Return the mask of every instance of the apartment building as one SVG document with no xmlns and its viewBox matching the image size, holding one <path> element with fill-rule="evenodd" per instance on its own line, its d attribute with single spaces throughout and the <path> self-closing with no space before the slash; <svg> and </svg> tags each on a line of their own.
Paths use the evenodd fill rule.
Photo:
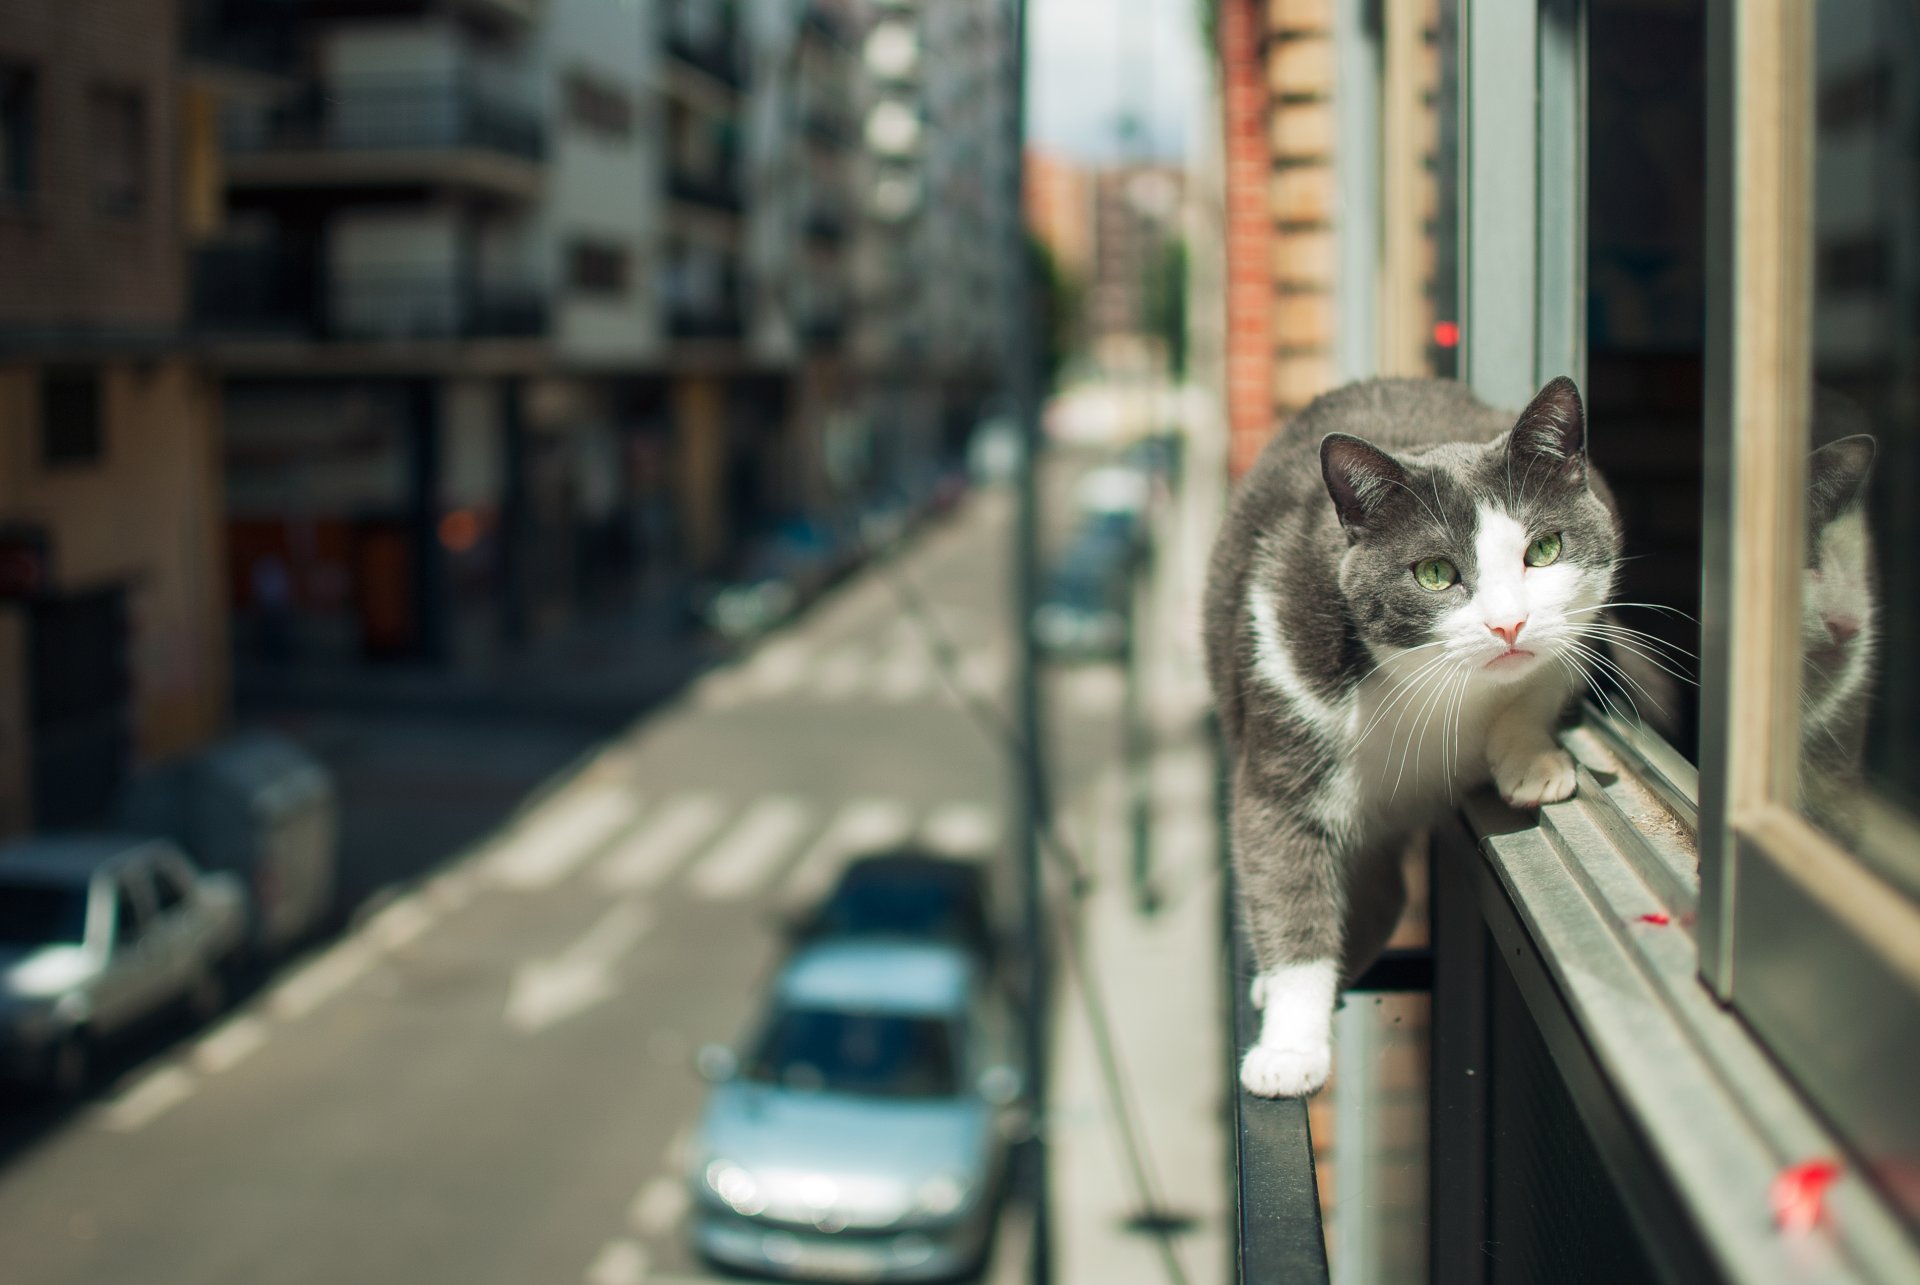
<svg viewBox="0 0 1920 1285">
<path fill-rule="evenodd" d="M 1012 287 L 1010 247 L 1020 213 L 1009 198 L 1021 156 L 1013 133 L 1012 8 L 1005 0 L 870 0 L 873 18 L 862 53 L 876 88 L 864 129 L 872 176 L 867 197 L 867 227 L 859 272 L 863 318 L 855 349 L 869 376 L 870 416 L 888 428 L 875 450 L 913 458 L 929 457 L 962 441 L 983 398 L 993 393 Z"/>
<path fill-rule="evenodd" d="M 1119 374 L 1145 374 L 1166 371 L 1171 356 L 1164 332 L 1168 319 L 1154 314 L 1172 287 L 1173 258 L 1182 233 L 1184 209 L 1184 173 L 1178 166 L 1143 164 L 1117 166 L 1094 173 L 1092 185 L 1092 268 L 1087 289 L 1085 322 L 1093 358 L 1102 369 Z"/>
<path fill-rule="evenodd" d="M 180 165 L 201 84 L 229 75 L 242 82 L 259 73 L 228 49 L 196 45 L 193 59 L 176 59 L 182 12 L 161 0 L 103 0 L 81 7 L 54 0 L 25 0 L 0 7 L 0 834 L 94 821 L 134 765 L 190 751 L 216 733 L 225 721 L 228 691 L 217 392 L 186 352 L 182 325 L 186 310 Z"/>
<path fill-rule="evenodd" d="M 240 655 L 263 665 L 355 666 L 372 657 L 476 668 L 590 613 L 729 573 L 778 524 L 823 513 L 825 438 L 851 418 L 859 382 L 843 356 L 855 304 L 848 282 L 861 200 L 864 8 L 851 0 L 672 0 L 612 5 L 601 0 L 288 0 L 308 81 L 292 96 L 225 100 L 210 224 L 196 247 L 196 323 L 213 341 L 227 405 L 227 479 Z M 228 2 L 257 19 L 275 12 L 268 0 Z"/>
</svg>

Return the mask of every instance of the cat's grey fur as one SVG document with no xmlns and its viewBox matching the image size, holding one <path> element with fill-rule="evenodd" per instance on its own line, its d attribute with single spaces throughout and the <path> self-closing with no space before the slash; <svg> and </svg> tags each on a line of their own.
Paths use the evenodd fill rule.
<svg viewBox="0 0 1920 1285">
<path fill-rule="evenodd" d="M 1409 833 L 1428 823 L 1464 790 L 1492 778 L 1511 801 L 1526 807 L 1567 797 L 1574 773 L 1551 732 L 1580 682 L 1578 640 L 1594 638 L 1620 549 L 1614 505 L 1585 457 L 1585 413 L 1571 380 L 1554 380 L 1521 415 L 1494 410 L 1453 381 L 1400 379 L 1359 382 L 1319 397 L 1273 438 L 1241 485 L 1213 550 L 1204 621 L 1209 674 L 1232 765 L 1232 840 L 1240 900 L 1258 962 L 1253 998 L 1266 1007 L 1262 1038 L 1243 1063 L 1242 1080 L 1255 1093 L 1296 1096 L 1324 1082 L 1334 993 L 1378 952 L 1402 907 L 1399 859 Z M 1484 637 L 1475 621 L 1482 585 L 1495 617 L 1545 584 L 1560 586 L 1567 617 L 1556 626 L 1543 606 L 1514 642 L 1488 620 Z M 1565 571 L 1521 565 L 1520 539 L 1558 532 Z M 1457 566 L 1460 582 L 1439 593 L 1416 584 L 1413 565 L 1439 556 Z M 1482 571 L 1475 559 L 1499 550 L 1498 566 Z M 1531 643 L 1540 649 L 1534 659 L 1510 650 Z M 1502 659 L 1489 670 L 1479 647 Z"/>
</svg>

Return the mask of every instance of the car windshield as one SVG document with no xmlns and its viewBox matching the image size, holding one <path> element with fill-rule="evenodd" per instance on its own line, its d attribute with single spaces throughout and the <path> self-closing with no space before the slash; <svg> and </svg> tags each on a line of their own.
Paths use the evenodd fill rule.
<svg viewBox="0 0 1920 1285">
<path fill-rule="evenodd" d="M 897 934 L 971 943 L 975 935 L 961 900 L 949 889 L 929 884 L 876 883 L 849 886 L 829 905 L 822 927 L 831 934 L 846 935 Z"/>
<path fill-rule="evenodd" d="M 947 1023 L 935 1018 L 816 1009 L 788 1009 L 776 1015 L 747 1069 L 748 1079 L 795 1089 L 901 1098 L 950 1097 L 958 1091 L 955 1062 Z"/>
<path fill-rule="evenodd" d="M 0 948 L 32 948 L 61 944 L 80 944 L 84 941 L 87 901 L 85 888 L 41 883 L 0 883 Z"/>
</svg>

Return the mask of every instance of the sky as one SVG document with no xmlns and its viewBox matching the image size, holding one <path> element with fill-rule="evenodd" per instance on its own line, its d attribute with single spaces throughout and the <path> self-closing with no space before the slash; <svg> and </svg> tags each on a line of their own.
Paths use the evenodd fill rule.
<svg viewBox="0 0 1920 1285">
<path fill-rule="evenodd" d="M 1171 159 L 1186 155 L 1190 127 L 1204 109 L 1207 70 L 1201 55 L 1200 0 L 1029 0 L 1029 135 L 1036 146 L 1091 161 L 1109 161 L 1122 155 L 1118 122 L 1128 110 L 1141 115 L 1153 155 Z"/>
</svg>

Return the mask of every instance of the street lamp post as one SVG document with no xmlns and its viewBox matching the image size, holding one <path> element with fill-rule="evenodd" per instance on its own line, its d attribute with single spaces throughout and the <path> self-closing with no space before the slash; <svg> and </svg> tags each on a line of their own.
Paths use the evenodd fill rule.
<svg viewBox="0 0 1920 1285">
<path fill-rule="evenodd" d="M 1016 700 L 1020 746 L 1013 785 L 1017 808 L 1016 841 L 1021 884 L 1027 977 L 1025 1014 L 1026 1081 L 1037 1122 L 1029 1146 L 1029 1174 L 1033 1219 L 1029 1280 L 1035 1285 L 1052 1285 L 1047 1150 L 1047 1024 L 1049 964 L 1045 928 L 1045 892 L 1041 860 L 1041 826 L 1046 825 L 1037 647 L 1031 627 L 1039 588 L 1039 351 L 1033 276 L 1024 227 L 1024 147 L 1026 124 L 1027 5 L 1024 0 L 1009 0 L 1010 148 L 1007 248 L 1011 276 L 1004 375 L 1008 397 L 1021 442 L 1016 533 L 1013 550 L 1014 621 L 1018 667 Z"/>
</svg>

